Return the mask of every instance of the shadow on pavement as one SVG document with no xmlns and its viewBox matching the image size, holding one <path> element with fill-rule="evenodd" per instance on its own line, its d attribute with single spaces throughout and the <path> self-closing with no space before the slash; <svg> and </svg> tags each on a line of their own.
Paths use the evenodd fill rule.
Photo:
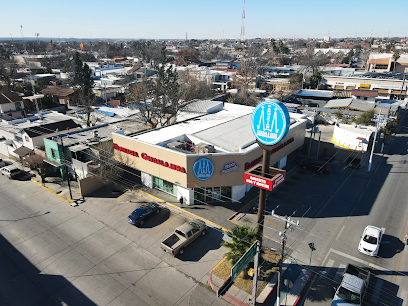
<svg viewBox="0 0 408 306">
<path fill-rule="evenodd" d="M 378 256 L 378 257 L 385 258 L 391 258 L 393 257 L 397 254 L 403 251 L 405 247 L 405 245 L 399 238 L 390 235 L 384 234 L 379 251 Z"/>
<path fill-rule="evenodd" d="M 223 234 L 218 230 L 208 227 L 206 231 L 206 235 L 199 237 L 191 243 L 186 247 L 184 252 L 182 255 L 178 254 L 177 256 L 180 260 L 185 261 L 193 261 L 197 262 L 210 250 L 220 249 L 221 245 Z"/>
<path fill-rule="evenodd" d="M 0 244 L 2 248 L 0 251 L 0 297 L 1 305 L 36 305 L 40 306 L 47 305 L 86 305 L 93 306 L 97 305 L 75 287 L 71 282 L 61 275 L 52 275 L 44 274 L 33 265 L 11 244 L 0 234 Z"/>
</svg>

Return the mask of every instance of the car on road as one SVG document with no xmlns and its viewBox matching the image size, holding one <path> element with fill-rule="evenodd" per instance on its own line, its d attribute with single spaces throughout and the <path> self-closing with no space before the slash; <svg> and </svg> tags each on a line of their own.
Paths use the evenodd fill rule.
<svg viewBox="0 0 408 306">
<path fill-rule="evenodd" d="M 381 240 L 383 236 L 383 233 L 382 229 L 374 226 L 369 225 L 365 229 L 361 238 L 358 249 L 360 252 L 370 256 L 377 256 L 380 246 Z"/>
<path fill-rule="evenodd" d="M 330 167 L 323 162 L 310 160 L 306 160 L 301 163 L 302 168 L 314 171 L 321 173 L 329 173 L 330 171 Z"/>
<path fill-rule="evenodd" d="M 14 179 L 15 178 L 21 174 L 21 170 L 17 167 L 14 165 L 11 165 L 3 167 L 0 170 L 1 174 L 6 176 L 10 179 Z"/>
<path fill-rule="evenodd" d="M 128 217 L 128 222 L 133 225 L 138 226 L 142 226 L 145 222 L 148 219 L 155 215 L 160 213 L 161 208 L 158 204 L 153 202 L 149 202 L 140 206 L 140 207 L 134 210 Z"/>
</svg>

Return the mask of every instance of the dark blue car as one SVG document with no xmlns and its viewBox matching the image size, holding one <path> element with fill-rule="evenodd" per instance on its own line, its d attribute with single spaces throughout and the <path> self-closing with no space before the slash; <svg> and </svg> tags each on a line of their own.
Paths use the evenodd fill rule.
<svg viewBox="0 0 408 306">
<path fill-rule="evenodd" d="M 151 202 L 143 205 L 138 208 L 131 213 L 128 217 L 128 222 L 133 225 L 139 226 L 143 225 L 146 220 L 152 216 L 160 213 L 160 206 L 155 203 Z"/>
</svg>

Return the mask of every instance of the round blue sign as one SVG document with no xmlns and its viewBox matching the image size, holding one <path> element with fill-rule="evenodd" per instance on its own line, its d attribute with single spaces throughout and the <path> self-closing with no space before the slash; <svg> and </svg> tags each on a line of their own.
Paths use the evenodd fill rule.
<svg viewBox="0 0 408 306">
<path fill-rule="evenodd" d="M 207 180 L 213 175 L 214 171 L 214 166 L 211 160 L 210 160 L 206 158 L 200 158 L 194 163 L 193 170 L 195 176 L 200 180 Z"/>
<path fill-rule="evenodd" d="M 253 133 L 258 140 L 260 142 L 265 145 L 274 145 L 284 138 L 289 130 L 290 122 L 289 112 L 288 111 L 284 104 L 278 101 L 264 101 L 257 106 L 252 113 L 252 119 L 251 124 Z"/>
</svg>

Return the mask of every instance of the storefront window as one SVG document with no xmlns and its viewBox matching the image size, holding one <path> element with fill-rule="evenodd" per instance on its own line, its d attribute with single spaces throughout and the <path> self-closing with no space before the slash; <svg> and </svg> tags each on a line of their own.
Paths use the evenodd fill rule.
<svg viewBox="0 0 408 306">
<path fill-rule="evenodd" d="M 175 196 L 177 196 L 177 185 L 174 184 L 165 180 L 161 179 L 157 177 L 153 177 L 153 187 L 159 189 L 163 191 L 171 194 Z"/>
<path fill-rule="evenodd" d="M 205 198 L 204 189 L 202 188 L 194 188 L 194 199 L 197 204 L 201 204 L 205 203 Z"/>
<path fill-rule="evenodd" d="M 222 202 L 223 201 L 231 201 L 232 194 L 231 193 L 231 186 L 225 186 L 221 187 Z"/>
<path fill-rule="evenodd" d="M 231 186 L 225 186 L 223 187 L 216 187 L 194 188 L 194 195 L 195 203 L 200 204 L 217 201 L 231 201 L 231 196 L 232 196 L 231 192 L 232 188 Z"/>
</svg>

